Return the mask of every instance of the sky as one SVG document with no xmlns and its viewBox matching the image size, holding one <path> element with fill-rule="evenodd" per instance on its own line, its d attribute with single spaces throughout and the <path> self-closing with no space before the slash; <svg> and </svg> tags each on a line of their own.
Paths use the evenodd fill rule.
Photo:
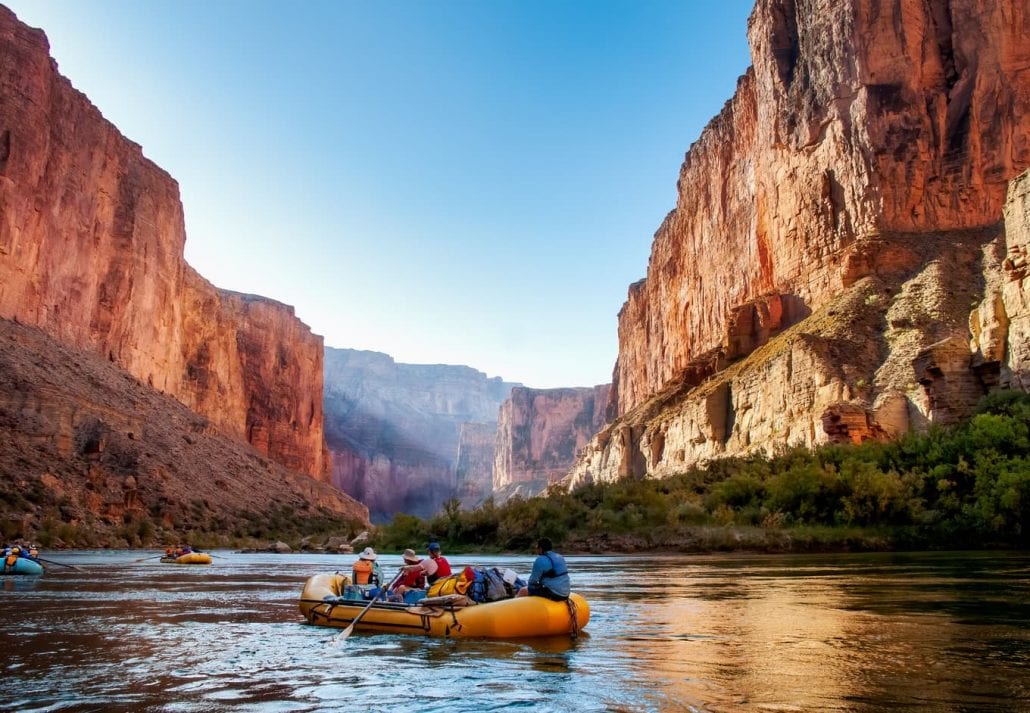
<svg viewBox="0 0 1030 713">
<path fill-rule="evenodd" d="M 617 354 L 617 318 L 630 284 L 645 276 L 653 235 L 676 201 L 676 183 L 685 152 L 733 93 L 737 79 L 750 65 L 745 26 L 754 0 L 321 0 L 275 3 L 259 0 L 2 0 L 23 22 L 46 31 L 60 71 L 180 186 L 186 225 L 185 260 L 215 286 L 283 301 L 330 347 L 380 351 L 403 363 L 464 365 L 539 389 L 609 383 Z"/>
</svg>

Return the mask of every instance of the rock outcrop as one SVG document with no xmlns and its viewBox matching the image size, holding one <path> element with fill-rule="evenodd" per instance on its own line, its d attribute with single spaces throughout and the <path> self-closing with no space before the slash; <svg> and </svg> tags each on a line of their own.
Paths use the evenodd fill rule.
<svg viewBox="0 0 1030 713">
<path fill-rule="evenodd" d="M 184 537 L 203 536 L 206 541 L 228 543 L 231 539 L 323 530 L 328 522 L 350 536 L 368 526 L 368 509 L 331 485 L 283 467 L 240 439 L 228 437 L 212 422 L 171 397 L 151 389 L 102 356 L 61 343 L 36 328 L 0 319 L 0 491 L 0 524 L 5 538 L 26 538 L 50 545 L 125 547 L 167 543 Z"/>
<path fill-rule="evenodd" d="M 323 438 L 322 389 L 322 339 L 296 318 L 291 307 L 267 299 L 217 290 L 185 263 L 183 212 L 176 181 L 154 164 L 57 71 L 44 33 L 24 25 L 5 7 L 0 6 L 0 317 L 39 327 L 65 344 L 99 353 L 137 378 L 197 411 L 225 433 L 245 439 L 274 461 L 317 478 L 328 479 L 329 464 Z"/>
<path fill-rule="evenodd" d="M 333 459 L 332 482 L 368 506 L 374 521 L 385 521 L 398 511 L 420 516 L 431 516 L 448 500 L 456 496 L 456 469 L 461 428 L 465 422 L 495 423 L 499 406 L 514 385 L 464 366 L 400 364 L 387 355 L 376 352 L 327 348 L 325 352 L 325 391 L 326 436 Z"/>
<path fill-rule="evenodd" d="M 576 465 L 569 482 L 673 472 L 714 457 L 791 444 L 884 437 L 932 422 L 945 423 L 967 414 L 978 397 L 1000 380 L 1003 361 L 1011 383 L 1024 383 L 1012 360 L 1011 315 L 1021 313 L 1020 247 L 1011 224 L 1020 208 L 1010 207 L 1010 226 L 1002 227 L 1002 212 L 1010 182 L 1030 165 L 1030 7 L 1015 0 L 842 0 L 758 0 L 748 25 L 753 65 L 738 82 L 736 93 L 688 152 L 679 177 L 677 204 L 655 235 L 646 278 L 631 287 L 620 317 L 614 399 L 621 418 L 599 434 Z M 975 359 L 977 338 L 987 346 Z"/>
<path fill-rule="evenodd" d="M 495 501 L 502 502 L 516 494 L 526 496 L 537 495 L 567 474 L 579 451 L 605 425 L 610 384 L 588 388 L 535 389 L 520 387 L 512 389 L 510 398 L 503 403 L 498 417 L 492 491 Z"/>
</svg>

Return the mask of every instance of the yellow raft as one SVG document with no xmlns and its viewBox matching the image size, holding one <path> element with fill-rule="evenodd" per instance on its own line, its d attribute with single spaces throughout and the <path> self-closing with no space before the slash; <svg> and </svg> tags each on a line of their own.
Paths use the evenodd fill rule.
<svg viewBox="0 0 1030 713">
<path fill-rule="evenodd" d="M 197 552 L 192 552 L 178 557 L 164 557 L 160 558 L 160 563 L 191 564 L 212 564 L 212 558 L 210 554 Z"/>
<path fill-rule="evenodd" d="M 376 602 L 355 626 L 355 631 L 386 633 L 402 633 L 457 638 L 499 638 L 508 639 L 568 635 L 575 635 L 587 625 L 590 617 L 590 607 L 582 596 L 573 593 L 567 603 L 534 596 L 521 597 L 486 603 L 457 606 L 446 597 L 424 600 L 415 606 L 400 603 Z M 300 610 L 309 623 L 321 626 L 345 628 L 366 608 L 368 601 L 339 599 L 349 578 L 339 574 L 319 574 L 309 578 L 304 586 L 299 604 Z"/>
</svg>

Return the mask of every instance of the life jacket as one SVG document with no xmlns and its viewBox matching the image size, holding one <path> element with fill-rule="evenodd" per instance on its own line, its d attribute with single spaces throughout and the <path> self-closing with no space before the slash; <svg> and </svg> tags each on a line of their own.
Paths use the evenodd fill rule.
<svg viewBox="0 0 1030 713">
<path fill-rule="evenodd" d="M 550 557 L 551 553 L 549 552 L 543 554 L 548 560 L 551 566 L 549 570 L 542 575 L 542 578 L 553 578 L 568 574 L 567 568 L 560 572 L 556 570 L 554 558 Z"/>
<path fill-rule="evenodd" d="M 173 548 L 169 547 L 167 547 L 165 552 L 165 556 L 168 557 L 172 557 L 174 553 L 174 552 Z"/>
<path fill-rule="evenodd" d="M 12 567 L 16 564 L 19 555 L 14 553 L 6 555 L 5 562 L 5 567 Z"/>
<path fill-rule="evenodd" d="M 442 556 L 433 558 L 437 565 L 437 571 L 428 577 L 428 581 L 431 585 L 438 580 L 452 575 L 452 570 L 448 561 Z"/>
<path fill-rule="evenodd" d="M 444 596 L 455 594 L 460 594 L 464 595 L 475 578 L 475 574 L 471 567 L 466 567 L 461 573 L 437 579 L 429 588 L 426 597 Z"/>
<path fill-rule="evenodd" d="M 360 585 L 365 585 L 371 583 L 374 565 L 372 561 L 360 559 L 353 564 L 353 575 L 354 583 Z"/>
<path fill-rule="evenodd" d="M 426 586 L 426 580 L 424 571 L 420 569 L 406 571 L 402 579 L 396 586 L 404 586 L 408 588 L 414 588 L 421 589 Z"/>
</svg>

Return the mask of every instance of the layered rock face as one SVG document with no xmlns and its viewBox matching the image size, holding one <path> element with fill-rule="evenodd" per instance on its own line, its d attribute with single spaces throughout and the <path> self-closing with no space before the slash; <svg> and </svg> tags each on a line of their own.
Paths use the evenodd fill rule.
<svg viewBox="0 0 1030 713">
<path fill-rule="evenodd" d="M 1030 391 L 1030 281 L 1027 276 L 1030 271 L 1030 170 L 1012 182 L 1005 208 L 1005 237 L 1004 252 L 999 248 L 985 262 L 987 281 L 984 297 L 979 306 L 970 316 L 971 348 L 973 352 L 973 369 L 988 376 L 995 375 L 1000 386 Z"/>
<path fill-rule="evenodd" d="M 667 473 L 716 457 L 784 444 L 882 437 L 933 422 L 945 423 L 968 414 L 974 401 L 1012 369 L 1007 324 L 1017 288 L 1020 258 L 1012 227 L 1001 226 L 1009 182 L 1030 166 L 1030 7 L 1014 0 L 758 1 L 748 24 L 753 66 L 739 81 L 736 93 L 688 152 L 680 174 L 678 203 L 655 235 L 646 279 L 632 286 L 620 317 L 615 399 L 621 419 L 595 439 L 573 472 L 572 481 Z M 977 332 L 992 346 L 978 356 Z"/>
<path fill-rule="evenodd" d="M 610 384 L 588 388 L 533 389 L 522 387 L 512 389 L 510 398 L 503 403 L 498 416 L 492 490 L 494 498 L 500 503 L 516 494 L 527 496 L 538 494 L 567 474 L 578 453 L 607 422 L 606 416 Z"/>
<path fill-rule="evenodd" d="M 170 395 L 211 420 L 221 431 L 247 440 L 272 459 L 300 472 L 327 480 L 329 464 L 323 438 L 322 391 L 322 340 L 294 316 L 292 308 L 271 300 L 217 290 L 185 263 L 183 214 L 176 181 L 151 162 L 55 69 L 44 33 L 21 24 L 9 10 L 0 8 L 0 317 L 37 326 L 65 343 L 101 354 L 147 384 Z"/>
<path fill-rule="evenodd" d="M 464 366 L 399 364 L 387 355 L 375 352 L 327 348 L 325 352 L 325 391 L 326 436 L 333 459 L 333 482 L 369 507 L 373 520 L 384 521 L 399 511 L 421 516 L 433 515 L 449 499 L 456 496 L 456 467 L 460 432 L 465 422 L 495 423 L 499 406 L 514 385 Z M 467 482 L 469 470 L 464 487 L 477 487 Z"/>
<path fill-rule="evenodd" d="M 497 422 L 481 423 L 468 423 L 461 424 L 459 433 L 457 459 L 455 474 L 456 481 L 455 496 L 460 502 L 463 508 L 470 509 L 476 507 L 492 494 L 492 481 L 497 429 Z"/>
</svg>

